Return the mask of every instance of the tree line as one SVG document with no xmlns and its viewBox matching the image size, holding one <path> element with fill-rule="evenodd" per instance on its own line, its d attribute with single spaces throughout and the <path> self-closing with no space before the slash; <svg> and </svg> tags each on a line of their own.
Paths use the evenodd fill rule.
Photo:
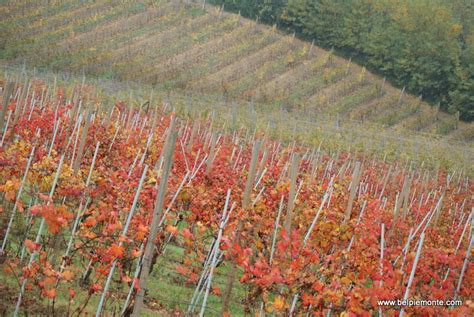
<svg viewBox="0 0 474 317">
<path fill-rule="evenodd" d="M 433 104 L 438 104 L 442 110 L 452 113 L 458 112 L 461 119 L 467 121 L 474 121 L 474 0 L 452 0 L 448 1 L 436 0 L 209 0 L 216 5 L 223 5 L 226 11 L 239 12 L 244 16 L 270 24 L 275 24 L 282 29 L 296 33 L 303 38 L 315 41 L 318 45 L 328 48 L 333 48 L 343 56 L 350 57 L 377 73 L 387 77 L 395 86 L 403 87 Z"/>
</svg>

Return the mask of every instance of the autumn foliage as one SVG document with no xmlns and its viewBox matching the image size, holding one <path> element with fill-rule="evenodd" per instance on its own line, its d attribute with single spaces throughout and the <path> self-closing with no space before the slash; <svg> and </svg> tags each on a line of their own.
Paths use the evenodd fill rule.
<svg viewBox="0 0 474 317">
<path fill-rule="evenodd" d="M 178 121 L 179 133 L 165 201 L 165 212 L 156 243 L 157 257 L 165 244 L 171 241 L 184 249 L 184 257 L 175 270 L 193 287 L 198 280 L 213 238 L 216 234 L 228 188 L 236 205 L 226 226 L 219 249 L 224 253 L 221 268 L 235 263 L 239 269 L 238 282 L 246 285 L 246 300 L 242 304 L 247 312 L 276 312 L 283 315 L 310 313 L 320 317 L 330 312 L 347 316 L 369 316 L 379 312 L 378 300 L 403 298 L 416 254 L 415 246 L 423 230 L 426 235 L 410 292 L 410 298 L 451 300 L 456 296 L 465 302 L 459 307 L 407 307 L 406 312 L 413 315 L 468 315 L 473 312 L 474 266 L 466 259 L 471 231 L 474 184 L 464 174 L 410 167 L 406 162 L 388 163 L 378 159 L 341 152 L 336 154 L 294 144 L 284 145 L 261 134 L 253 135 L 243 130 L 229 135 L 215 123 L 205 118 L 191 143 L 192 124 L 185 120 Z M 7 128 L 5 140 L 0 150 L 1 232 L 2 242 L 14 204 L 19 205 L 0 265 L 5 272 L 14 272 L 20 282 L 27 280 L 24 296 L 43 298 L 44 304 L 61 296 L 74 304 L 72 311 L 83 313 L 89 297 L 100 294 L 112 265 L 116 263 L 116 274 L 108 296 L 115 296 L 120 283 L 127 291 L 134 280 L 133 272 L 142 255 L 141 248 L 148 236 L 161 174 L 160 160 L 171 119 L 177 115 L 158 104 L 157 115 L 117 104 L 112 113 L 101 113 L 98 103 L 81 103 L 93 112 L 79 170 L 74 172 L 72 165 L 87 116 L 78 109 L 77 90 L 69 96 L 62 88 L 40 101 L 41 87 L 33 85 L 18 121 Z M 300 153 L 302 157 L 296 184 L 297 188 L 291 231 L 283 229 L 290 188 L 289 167 L 293 153 Z M 264 142 L 258 158 L 257 174 L 249 207 L 243 208 L 241 204 L 253 143 L 257 137 Z M 344 220 L 353 169 L 356 161 L 361 161 L 363 167 L 349 222 Z M 122 234 L 145 164 L 149 167 L 127 235 Z M 206 163 L 211 151 L 212 133 L 218 133 L 212 168 L 206 174 Z M 26 177 L 22 197 L 17 197 L 28 159 L 35 146 L 31 167 Z M 52 196 L 50 192 L 62 154 L 64 162 Z M 406 177 L 410 180 L 408 199 L 400 199 Z M 398 315 L 400 308 L 382 306 L 383 314 Z M 319 214 L 312 231 L 308 231 L 326 195 L 328 199 Z M 45 230 L 35 242 L 39 224 L 43 219 Z M 386 228 L 381 259 L 381 223 Z M 282 195 L 283 203 L 279 225 L 275 225 Z M 213 284 L 212 293 L 219 297 L 223 290 Z M 405 249 L 410 232 L 414 232 L 409 247 Z M 462 270 L 464 275 L 460 288 L 456 291 Z M 12 100 L 9 109 L 15 110 L 17 100 Z M 394 217 L 394 210 L 400 209 L 400 217 Z M 31 253 L 37 254 L 29 264 L 28 259 Z M 98 151 L 94 161 L 94 150 L 98 143 Z M 66 255 L 68 240 L 71 244 Z"/>
</svg>

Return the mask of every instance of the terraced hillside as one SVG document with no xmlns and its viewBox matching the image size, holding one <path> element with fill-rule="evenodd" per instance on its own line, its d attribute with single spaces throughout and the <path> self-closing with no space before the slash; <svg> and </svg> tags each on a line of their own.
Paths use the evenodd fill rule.
<svg viewBox="0 0 474 317">
<path fill-rule="evenodd" d="M 474 127 L 458 121 L 455 116 L 441 113 L 418 98 L 406 94 L 359 66 L 311 44 L 283 34 L 272 27 L 263 25 L 197 2 L 172 0 L 148 1 L 113 0 L 53 1 L 48 5 L 43 1 L 10 1 L 2 9 L 1 59 L 64 71 L 81 72 L 120 80 L 147 83 L 163 89 L 183 90 L 196 94 L 220 94 L 235 99 L 252 100 L 257 103 L 277 105 L 310 120 L 324 116 L 336 117 L 342 121 L 370 122 L 399 130 L 415 130 L 426 133 L 444 135 L 451 139 L 471 141 L 474 137 Z"/>
</svg>

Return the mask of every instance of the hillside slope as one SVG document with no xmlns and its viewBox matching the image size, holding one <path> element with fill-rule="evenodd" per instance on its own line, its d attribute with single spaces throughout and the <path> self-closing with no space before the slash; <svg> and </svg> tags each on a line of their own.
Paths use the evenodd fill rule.
<svg viewBox="0 0 474 317">
<path fill-rule="evenodd" d="M 208 6 L 204 9 L 200 4 L 186 4 L 190 1 L 130 1 L 106 0 L 78 2 L 67 0 L 46 5 L 39 1 L 10 1 L 2 10 L 5 17 L 2 23 L 1 58 L 11 61 L 49 68 L 109 77 L 120 80 L 148 83 L 164 89 L 180 89 L 199 94 L 223 94 L 232 98 L 277 105 L 284 109 L 298 113 L 307 120 L 323 116 L 336 117 L 341 121 L 369 122 L 398 130 L 416 130 L 424 133 L 442 135 L 454 140 L 469 141 L 474 138 L 474 126 L 460 122 L 453 116 L 442 113 L 413 96 L 407 95 L 361 67 L 313 45 L 283 34 L 272 28 Z"/>
<path fill-rule="evenodd" d="M 7 120 L 0 117 L 0 232 L 0 312 L 5 316 L 25 315 L 40 316 L 111 316 L 133 310 L 140 316 L 237 316 L 273 315 L 277 316 L 332 315 L 374 315 L 382 309 L 387 316 L 399 315 L 399 306 L 378 306 L 378 301 L 397 297 L 406 292 L 408 275 L 412 298 L 449 298 L 460 299 L 455 307 L 442 306 L 406 307 L 408 315 L 472 316 L 473 271 L 470 267 L 469 254 L 473 239 L 471 224 L 474 186 L 465 169 L 448 172 L 442 168 L 434 170 L 403 159 L 390 163 L 370 155 L 338 151 L 303 146 L 298 142 L 280 142 L 247 128 L 230 131 L 225 116 L 187 118 L 170 106 L 179 102 L 162 103 L 155 97 L 149 109 L 132 107 L 140 91 L 132 90 L 135 96 L 110 108 L 109 97 L 99 91 L 109 83 L 84 80 L 78 84 L 63 82 L 60 75 L 55 78 L 30 76 L 26 71 L 16 74 L 9 71 L 8 89 L 0 89 L 0 99 L 9 101 Z M 199 105 L 188 101 L 187 106 L 196 109 Z M 0 71 L 0 88 L 6 82 Z M 123 92 L 119 85 L 111 93 Z"/>
</svg>

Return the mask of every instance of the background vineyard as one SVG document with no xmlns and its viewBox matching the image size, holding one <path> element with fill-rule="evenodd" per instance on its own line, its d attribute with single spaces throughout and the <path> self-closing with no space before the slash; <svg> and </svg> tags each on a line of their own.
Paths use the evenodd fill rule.
<svg viewBox="0 0 474 317">
<path fill-rule="evenodd" d="M 403 133 L 409 130 L 444 136 L 450 140 L 471 141 L 474 134 L 473 125 L 460 122 L 456 116 L 443 113 L 420 100 L 388 85 L 384 79 L 369 73 L 363 68 L 316 46 L 281 33 L 274 28 L 221 11 L 221 8 L 190 1 L 127 1 L 101 0 L 97 1 L 49 1 L 47 6 L 40 2 L 16 1 L 8 3 L 4 8 L 5 18 L 2 22 L 2 51 L 0 57 L 11 62 L 57 70 L 103 76 L 122 81 L 133 81 L 153 85 L 157 90 L 183 91 L 187 93 L 223 95 L 230 100 L 249 100 L 301 114 L 301 118 L 311 122 L 322 116 L 331 116 L 341 122 L 356 122 L 389 128 Z"/>
</svg>

